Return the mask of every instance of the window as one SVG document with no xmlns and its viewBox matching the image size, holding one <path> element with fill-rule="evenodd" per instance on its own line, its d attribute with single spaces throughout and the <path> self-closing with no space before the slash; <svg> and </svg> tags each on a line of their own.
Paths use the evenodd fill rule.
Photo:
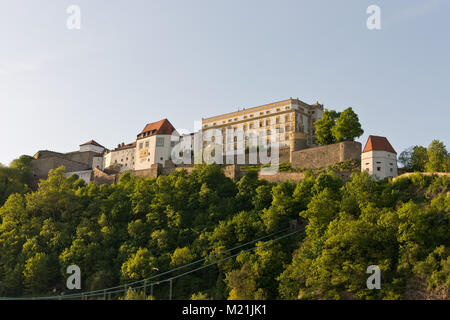
<svg viewBox="0 0 450 320">
<path fill-rule="evenodd" d="M 393 168 L 390 168 L 390 172 L 393 172 Z"/>
<path fill-rule="evenodd" d="M 288 114 L 285 118 L 285 122 L 289 122 L 290 121 L 290 117 Z"/>
<path fill-rule="evenodd" d="M 254 124 L 252 123 L 250 123 L 249 128 L 252 129 L 254 128 Z"/>
<path fill-rule="evenodd" d="M 377 171 L 381 171 L 381 167 L 377 167 Z"/>
<path fill-rule="evenodd" d="M 285 129 L 286 132 L 291 131 L 291 127 L 290 126 L 286 126 Z"/>
<path fill-rule="evenodd" d="M 139 143 L 139 149 L 142 149 L 143 147 L 143 143 L 141 143 L 143 142 Z"/>
<path fill-rule="evenodd" d="M 164 138 L 160 137 L 157 137 L 156 140 L 156 146 L 159 147 L 164 147 Z"/>
<path fill-rule="evenodd" d="M 171 147 L 174 147 L 176 143 L 176 141 L 171 141 Z"/>
<path fill-rule="evenodd" d="M 162 156 L 160 159 L 160 160 L 164 160 Z"/>
</svg>

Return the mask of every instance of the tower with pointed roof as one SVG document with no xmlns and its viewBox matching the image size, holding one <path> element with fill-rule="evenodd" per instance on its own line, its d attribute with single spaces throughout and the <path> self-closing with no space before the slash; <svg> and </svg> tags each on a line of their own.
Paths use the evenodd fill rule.
<svg viewBox="0 0 450 320">
<path fill-rule="evenodd" d="M 85 152 L 90 151 L 95 152 L 101 154 L 105 151 L 106 148 L 101 145 L 94 140 L 90 140 L 90 141 L 80 145 L 80 152 Z"/>
<path fill-rule="evenodd" d="M 398 175 L 397 166 L 397 154 L 396 152 L 386 137 L 370 135 L 363 150 L 361 157 L 361 170 L 368 172 L 372 176 L 374 176 L 379 179 L 383 179 L 389 177 L 394 177 Z"/>
</svg>

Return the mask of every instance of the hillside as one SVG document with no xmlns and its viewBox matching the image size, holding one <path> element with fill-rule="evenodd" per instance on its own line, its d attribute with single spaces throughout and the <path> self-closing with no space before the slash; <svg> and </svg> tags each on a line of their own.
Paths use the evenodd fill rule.
<svg viewBox="0 0 450 320">
<path fill-rule="evenodd" d="M 271 184 L 257 178 L 256 171 L 250 170 L 236 183 L 225 176 L 219 166 L 197 166 L 191 174 L 181 171 L 153 179 L 136 178 L 126 173 L 122 175 L 117 185 L 87 185 L 75 176 L 66 179 L 63 168 L 52 171 L 47 180 L 41 182 L 36 192 L 25 190 L 11 194 L 0 209 L 0 296 L 40 296 L 66 293 L 66 267 L 76 263 L 82 270 L 82 291 L 96 290 L 121 285 L 151 277 L 169 270 L 180 268 L 154 279 L 159 281 L 178 276 L 173 282 L 173 298 L 178 299 L 357 299 L 448 298 L 450 285 L 449 230 L 450 198 L 448 177 L 423 176 L 418 174 L 392 181 L 375 182 L 365 173 L 354 173 L 346 184 L 331 172 L 324 172 L 316 177 L 311 173 L 299 183 L 288 182 Z M 144 298 L 167 299 L 170 291 L 167 281 L 153 287 L 153 296 L 148 298 L 149 290 L 128 290 L 127 299 Z M 367 290 L 366 285 L 366 267 L 378 264 L 382 273 L 381 290 Z M 181 276 L 185 272 L 214 262 L 255 246 L 259 247 L 198 271 Z M 279 239 L 270 244 L 258 240 Z"/>
</svg>

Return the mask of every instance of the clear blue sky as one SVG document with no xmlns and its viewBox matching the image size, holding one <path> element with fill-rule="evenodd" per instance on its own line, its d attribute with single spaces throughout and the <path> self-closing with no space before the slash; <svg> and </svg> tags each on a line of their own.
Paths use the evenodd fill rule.
<svg viewBox="0 0 450 320">
<path fill-rule="evenodd" d="M 121 142 L 130 143 L 147 123 L 167 118 L 178 128 L 193 129 L 194 121 L 206 117 L 294 97 L 309 103 L 318 101 L 328 108 L 340 110 L 350 106 L 358 113 L 365 132 L 359 140 L 364 144 L 369 134 L 387 136 L 398 153 L 410 145 L 427 145 L 435 138 L 442 140 L 449 148 L 450 36 L 450 0 L 426 0 L 368 1 L 362 0 L 330 1 L 192 0 L 188 1 L 154 0 L 113 1 L 109 0 L 0 0 L 0 163 L 6 164 L 22 154 L 32 155 L 41 148 L 63 152 L 78 150 L 78 145 L 92 139 L 110 148 Z M 366 9 L 371 3 L 381 7 L 381 31 L 369 31 L 366 26 Z M 71 3 L 81 7 L 81 30 L 68 30 L 66 26 L 67 8 Z"/>
</svg>

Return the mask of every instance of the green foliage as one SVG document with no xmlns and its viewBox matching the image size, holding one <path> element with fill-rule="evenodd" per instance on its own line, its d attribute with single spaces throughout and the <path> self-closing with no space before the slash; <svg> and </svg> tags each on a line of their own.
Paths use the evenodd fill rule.
<svg viewBox="0 0 450 320">
<path fill-rule="evenodd" d="M 438 140 L 433 140 L 427 148 L 420 146 L 411 147 L 403 151 L 399 156 L 399 161 L 407 172 L 450 172 L 450 153 L 448 152 L 444 143 Z"/>
<path fill-rule="evenodd" d="M 209 298 L 207 294 L 202 292 L 200 292 L 192 294 L 191 298 L 189 299 L 192 300 L 211 300 L 211 298 Z"/>
<path fill-rule="evenodd" d="M 427 150 L 428 160 L 425 167 L 426 171 L 431 172 L 446 172 L 450 171 L 450 166 L 449 168 L 450 160 L 450 155 L 447 151 L 444 143 L 438 140 L 433 140 L 429 146 Z"/>
<path fill-rule="evenodd" d="M 314 123 L 315 130 L 315 134 L 317 138 L 317 143 L 320 145 L 326 145 L 344 141 L 352 141 L 363 134 L 364 132 L 359 121 L 358 115 L 350 107 L 339 113 L 333 110 L 327 110 L 326 108 L 322 114 L 322 118 L 318 120 Z"/>
<path fill-rule="evenodd" d="M 191 175 L 182 170 L 154 179 L 137 178 L 124 173 L 116 185 L 87 185 L 75 177 L 66 178 L 64 168 L 52 170 L 47 180 L 41 182 L 37 190 L 12 193 L 0 208 L 0 294 L 6 296 L 32 296 L 58 293 L 65 290 L 66 267 L 75 263 L 81 268 L 83 289 L 95 290 L 145 279 L 204 258 L 204 262 L 168 274 L 173 276 L 230 256 L 227 250 L 289 227 L 293 221 L 307 222 L 306 234 L 301 232 L 273 243 L 256 243 L 257 249 L 173 280 L 174 299 L 338 299 L 351 298 L 374 299 L 396 299 L 404 297 L 409 277 L 420 277 L 432 288 L 448 288 L 448 258 L 450 199 L 448 177 L 425 176 L 418 174 L 392 181 L 375 182 L 365 173 L 354 173 L 345 184 L 331 172 L 305 172 L 305 178 L 299 182 L 270 183 L 258 179 L 255 171 L 249 171 L 240 181 L 234 182 L 225 176 L 219 166 L 196 166 Z M 152 298 L 146 291 L 130 289 L 122 299 L 167 299 L 169 292 L 168 283 L 155 285 Z M 383 290 L 370 291 L 365 288 L 366 268 L 372 264 L 378 265 L 382 269 Z M 11 171 L 24 167 L 19 160 Z"/>
<path fill-rule="evenodd" d="M 332 113 L 326 109 L 325 109 L 323 113 L 322 114 L 322 118 L 318 120 L 314 123 L 315 128 L 315 132 L 317 139 L 318 144 L 322 145 L 326 145 L 331 144 L 336 142 L 336 140 L 332 133 L 332 130 L 335 125 L 335 121 L 336 119 L 332 117 Z"/>
<path fill-rule="evenodd" d="M 359 121 L 358 115 L 354 112 L 351 107 L 344 110 L 339 116 L 336 121 L 336 125 L 332 129 L 332 134 L 336 141 L 336 142 L 347 141 L 352 141 L 356 138 L 362 135 L 364 132 Z"/>
<path fill-rule="evenodd" d="M 31 178 L 31 161 L 32 157 L 26 156 L 24 155 L 12 161 L 9 167 L 5 167 L 0 164 L 0 205 L 1 207 L 11 194 L 18 193 L 24 194 L 29 191 L 29 186 Z"/>
<path fill-rule="evenodd" d="M 402 152 L 399 156 L 399 162 L 402 164 L 406 171 L 410 172 L 414 172 L 416 171 L 421 172 L 425 171 L 425 167 L 428 160 L 427 148 L 420 146 L 415 146 L 407 149 Z"/>
</svg>

